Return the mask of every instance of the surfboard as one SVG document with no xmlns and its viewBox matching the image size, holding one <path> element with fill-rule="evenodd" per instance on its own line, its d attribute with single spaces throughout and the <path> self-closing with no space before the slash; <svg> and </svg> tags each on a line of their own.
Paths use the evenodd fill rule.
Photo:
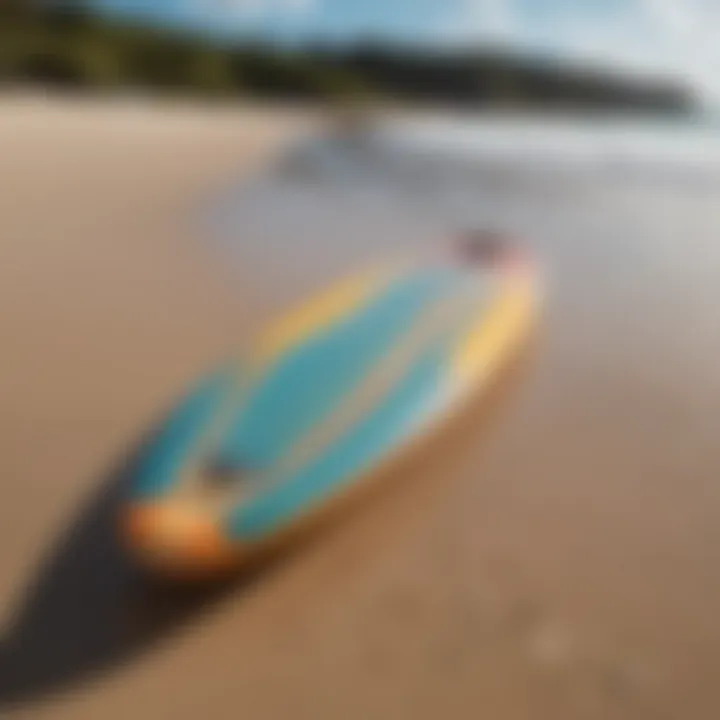
<svg viewBox="0 0 720 720">
<path fill-rule="evenodd" d="M 203 574 L 237 567 L 324 514 L 352 490 L 369 482 L 383 466 L 422 440 L 475 393 L 487 385 L 532 328 L 538 302 L 538 272 L 530 256 L 511 244 L 476 238 L 433 257 L 384 263 L 335 284 L 270 325 L 235 359 L 199 382 L 170 416 L 139 463 L 133 486 L 122 513 L 122 533 L 132 553 L 149 567 L 172 574 Z"/>
</svg>

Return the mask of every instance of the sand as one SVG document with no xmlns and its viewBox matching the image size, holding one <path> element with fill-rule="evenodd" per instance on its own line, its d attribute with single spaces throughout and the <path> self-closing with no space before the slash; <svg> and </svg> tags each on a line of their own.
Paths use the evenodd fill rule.
<svg viewBox="0 0 720 720">
<path fill-rule="evenodd" d="M 718 220 L 712 193 L 614 193 L 579 187 L 524 187 L 524 217 L 508 205 L 507 212 L 529 231 L 553 274 L 546 319 L 536 341 L 495 393 L 388 478 L 382 490 L 290 554 L 227 587 L 192 594 L 157 588 L 138 578 L 113 542 L 112 519 L 128 456 L 184 387 L 288 302 L 358 249 L 348 247 L 323 263 L 321 243 L 288 247 L 286 260 L 265 265 L 255 237 L 240 237 L 232 262 L 223 248 L 208 242 L 194 214 L 203 199 L 267 163 L 275 152 L 314 126 L 307 113 L 257 107 L 196 108 L 157 102 L 140 104 L 4 96 L 0 101 L 0 430 L 0 615 L 4 632 L 0 654 L 0 711 L 30 718 L 346 718 L 613 719 L 715 717 L 720 710 L 716 679 L 720 658 L 717 456 L 715 448 L 720 382 L 716 361 L 717 252 L 708 239 Z"/>
</svg>

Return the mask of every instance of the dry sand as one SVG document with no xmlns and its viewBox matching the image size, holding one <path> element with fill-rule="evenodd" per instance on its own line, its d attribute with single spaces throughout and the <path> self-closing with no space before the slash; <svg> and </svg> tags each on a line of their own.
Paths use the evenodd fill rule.
<svg viewBox="0 0 720 720">
<path fill-rule="evenodd" d="M 625 269 L 628 250 L 651 253 L 647 241 L 622 247 L 586 233 L 545 248 L 563 301 L 553 300 L 537 347 L 513 373 L 488 407 L 478 408 L 405 465 L 380 493 L 281 561 L 218 592 L 181 594 L 150 587 L 138 580 L 113 546 L 111 520 L 124 458 L 186 385 L 309 283 L 312 250 L 289 247 L 286 279 L 267 282 L 261 265 L 230 264 L 189 222 L 198 200 L 252 169 L 309 126 L 308 117 L 275 110 L 119 105 L 4 97 L 0 102 L 0 447 L 0 613 L 5 627 L 0 654 L 0 705 L 16 702 L 18 718 L 294 718 L 462 718 L 523 719 L 712 718 L 720 712 L 716 675 L 720 667 L 720 590 L 716 442 L 719 375 L 707 358 L 717 346 L 706 341 L 717 295 L 708 267 L 717 267 L 717 250 L 683 269 L 695 282 L 676 303 L 668 300 L 671 260 L 651 261 L 639 279 Z M 704 319 L 704 327 L 683 324 L 683 312 Z M 603 283 L 616 283 L 610 311 Z"/>
</svg>

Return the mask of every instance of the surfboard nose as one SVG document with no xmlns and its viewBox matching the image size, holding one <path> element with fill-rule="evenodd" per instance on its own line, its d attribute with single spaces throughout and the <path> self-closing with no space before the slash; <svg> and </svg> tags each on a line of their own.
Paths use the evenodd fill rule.
<svg viewBox="0 0 720 720">
<path fill-rule="evenodd" d="M 131 551 L 142 563 L 171 575 L 194 575 L 223 570 L 237 560 L 238 550 L 223 533 L 216 520 L 195 507 L 190 507 L 178 502 L 167 501 L 153 504 L 135 504 L 126 509 L 121 522 L 123 535 Z"/>
</svg>

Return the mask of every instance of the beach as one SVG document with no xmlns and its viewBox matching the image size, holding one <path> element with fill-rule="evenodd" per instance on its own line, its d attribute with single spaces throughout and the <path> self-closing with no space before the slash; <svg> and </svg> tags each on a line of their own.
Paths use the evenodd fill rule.
<svg viewBox="0 0 720 720">
<path fill-rule="evenodd" d="M 624 178 L 622 169 L 539 176 L 516 167 L 480 173 L 471 193 L 437 207 L 375 191 L 309 214 L 268 183 L 237 202 L 237 217 L 214 239 L 200 219 L 215 197 L 262 172 L 288 147 L 317 131 L 317 117 L 300 109 L 6 96 L 0 102 L 0 337 L 2 342 L 0 476 L 0 710 L 21 718 L 335 718 L 491 718 L 502 720 L 714 717 L 720 710 L 716 678 L 720 655 L 720 575 L 717 570 L 720 512 L 716 442 L 720 389 L 717 268 L 719 264 L 717 180 Z M 178 593 L 141 582 L 114 544 L 113 512 L 130 457 L 189 384 L 222 360 L 273 316 L 321 282 L 385 251 L 433 245 L 453 215 L 457 225 L 484 221 L 510 228 L 526 238 L 547 271 L 546 308 L 536 336 L 496 389 L 384 479 L 376 493 L 283 557 L 227 588 Z"/>
</svg>

